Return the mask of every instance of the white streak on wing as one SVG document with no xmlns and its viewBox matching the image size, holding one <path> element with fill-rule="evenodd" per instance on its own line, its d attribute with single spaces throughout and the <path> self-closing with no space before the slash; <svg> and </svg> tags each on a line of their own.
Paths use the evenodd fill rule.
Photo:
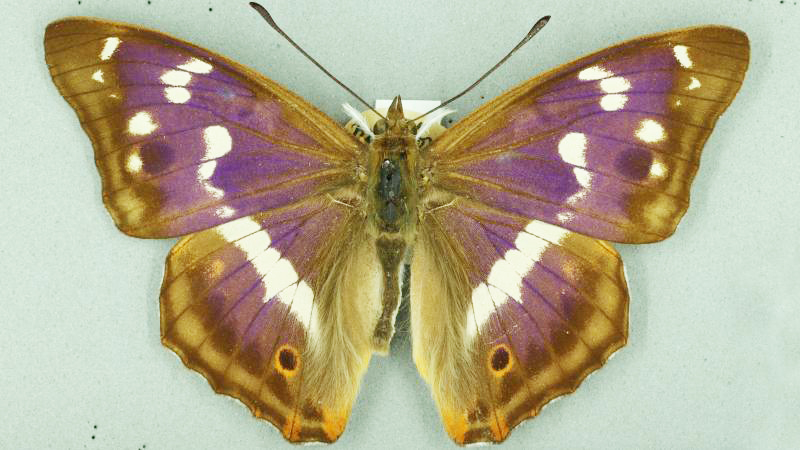
<svg viewBox="0 0 800 450">
<path fill-rule="evenodd" d="M 263 278 L 263 282 L 266 289 L 266 293 L 264 297 L 265 302 L 274 297 L 280 292 L 290 285 L 298 282 L 298 275 L 289 261 L 284 258 L 280 258 Z M 277 299 L 289 306 L 291 305 L 284 302 L 286 300 L 278 296 Z"/>
<path fill-rule="evenodd" d="M 576 179 L 583 189 L 570 196 L 567 200 L 567 204 L 573 204 L 585 196 L 590 188 L 593 174 L 583 168 L 588 166 L 586 159 L 586 152 L 588 140 L 585 134 L 576 132 L 572 132 L 567 134 L 559 141 L 558 148 L 558 152 L 564 162 L 576 166 L 572 169 Z"/>
<path fill-rule="evenodd" d="M 249 261 L 253 261 L 262 256 L 271 247 L 271 240 L 269 235 L 263 228 L 239 238 L 233 243 L 244 252 Z M 269 266 L 265 266 L 257 269 L 261 275 L 265 275 Z M 271 255 L 267 260 L 272 259 Z M 251 221 L 253 219 L 246 218 Z"/>
<path fill-rule="evenodd" d="M 485 283 L 481 283 L 473 290 L 472 295 L 470 309 L 468 312 L 474 314 L 474 321 L 467 317 L 467 338 L 469 342 L 475 337 L 479 328 L 483 326 L 488 320 L 490 316 L 495 310 L 488 287 Z"/>
<path fill-rule="evenodd" d="M 120 43 L 120 39 L 116 37 L 109 37 L 105 39 L 105 43 L 99 57 L 103 61 L 107 60 L 111 58 L 118 47 Z"/>
<path fill-rule="evenodd" d="M 554 244 L 561 244 L 563 241 L 570 233 L 569 231 L 561 227 L 537 220 L 533 220 L 526 226 L 525 231 L 530 234 L 536 236 Z"/>
<path fill-rule="evenodd" d="M 256 232 L 262 231 L 262 227 L 250 217 L 245 217 L 220 225 L 214 229 L 227 241 L 232 243 L 243 237 Z M 268 235 L 266 239 L 270 239 Z"/>
<path fill-rule="evenodd" d="M 515 248 L 510 250 L 506 253 L 505 258 L 513 269 L 523 276 L 527 274 L 533 267 L 535 261 L 518 248 Z M 522 232 L 519 234 L 526 234 L 528 233 Z M 520 238 L 518 233 L 518 237 L 515 241 Z"/>
<path fill-rule="evenodd" d="M 217 161 L 207 161 L 197 166 L 197 180 L 212 197 L 219 199 L 225 195 L 225 191 L 213 185 L 209 180 L 217 168 Z"/>
<path fill-rule="evenodd" d="M 519 280 L 519 285 L 520 293 L 518 297 L 511 296 L 520 303 L 522 303 L 521 289 L 523 284 L 523 279 L 528 276 L 536 263 L 541 261 L 541 256 L 550 244 L 539 239 L 532 255 L 526 253 L 517 249 L 510 250 L 504 258 L 509 262 L 509 270 L 513 270 L 513 276 Z M 523 231 L 518 234 L 525 234 L 530 235 Z"/>
<path fill-rule="evenodd" d="M 164 93 L 165 97 L 169 102 L 179 104 L 185 103 L 191 98 L 191 94 L 186 88 L 182 87 L 177 87 L 172 86 L 164 88 Z"/>
<path fill-rule="evenodd" d="M 158 126 L 154 121 L 150 113 L 146 111 L 139 111 L 128 120 L 128 134 L 140 136 L 149 134 L 156 130 Z"/>
<path fill-rule="evenodd" d="M 363 132 L 374 139 L 374 134 L 371 129 L 365 117 L 357 110 L 353 106 L 348 103 L 343 103 L 342 107 L 346 114 L 355 122 L 362 132 Z"/>
<path fill-rule="evenodd" d="M 248 217 L 237 220 L 225 225 L 218 227 L 224 238 L 231 242 L 245 254 L 245 258 L 250 262 L 260 277 L 266 276 L 280 259 L 280 255 L 278 251 L 271 247 L 271 239 L 267 231 L 262 229 L 258 224 Z M 229 226 L 232 224 L 237 224 L 234 226 Z"/>
<path fill-rule="evenodd" d="M 662 179 L 666 176 L 667 170 L 666 166 L 662 162 L 658 161 L 654 161 L 651 166 L 649 171 L 649 175 L 654 178 L 658 179 Z"/>
<path fill-rule="evenodd" d="M 104 83 L 104 75 L 102 70 L 98 69 L 93 73 L 91 78 L 96 81 L 100 83 Z"/>
<path fill-rule="evenodd" d="M 522 253 L 533 261 L 536 262 L 540 261 L 543 254 L 550 244 L 546 241 L 537 236 L 533 235 L 528 232 L 520 232 L 515 241 L 515 245 L 520 251 Z"/>
<path fill-rule="evenodd" d="M 227 241 L 231 242 L 245 254 L 245 258 L 250 262 L 261 279 L 261 283 L 265 291 L 263 301 L 267 302 L 273 298 L 287 306 L 296 317 L 306 328 L 311 336 L 316 335 L 318 328 L 318 319 L 314 317 L 316 310 L 314 303 L 314 294 L 309 285 L 303 280 L 299 280 L 299 276 L 289 260 L 282 258 L 278 250 L 271 246 L 271 238 L 258 222 L 249 217 L 244 217 L 219 226 L 214 229 Z"/>
<path fill-rule="evenodd" d="M 582 70 L 578 75 L 578 78 L 581 80 L 588 81 L 597 80 L 613 76 L 613 72 L 607 70 L 599 66 L 595 65 Z"/>
<path fill-rule="evenodd" d="M 604 92 L 609 94 L 626 92 L 631 88 L 631 84 L 626 78 L 619 76 L 603 79 L 599 83 L 601 88 Z"/>
<path fill-rule="evenodd" d="M 165 84 L 173 86 L 185 86 L 191 81 L 192 75 L 188 72 L 181 70 L 167 70 L 161 75 L 160 80 Z"/>
<path fill-rule="evenodd" d="M 255 269 L 262 278 L 262 282 L 265 286 L 266 291 L 266 282 L 263 278 L 267 275 L 274 266 L 281 261 L 286 261 L 285 259 L 281 259 L 280 253 L 274 248 L 271 247 L 263 250 L 254 258 L 251 261 Z M 268 301 L 272 296 L 264 297 L 264 301 Z"/>
<path fill-rule="evenodd" d="M 141 171 L 143 167 L 143 162 L 138 152 L 132 152 L 128 157 L 126 161 L 126 168 L 129 172 L 133 173 L 137 173 Z"/>
<path fill-rule="evenodd" d="M 317 312 L 314 303 L 314 294 L 310 287 L 306 282 L 301 280 L 297 284 L 297 286 L 292 303 L 291 311 L 298 316 L 299 320 L 301 321 L 311 337 L 316 336 L 319 327 L 318 323 Z"/>
<path fill-rule="evenodd" d="M 213 67 L 212 65 L 195 57 L 192 57 L 185 63 L 181 65 L 177 66 L 177 68 L 187 71 L 201 74 L 205 74 L 210 73 Z"/>
<path fill-rule="evenodd" d="M 573 168 L 573 172 L 579 184 L 585 189 L 590 189 L 591 185 L 593 174 L 585 169 L 576 167 L 577 168 Z"/>
<path fill-rule="evenodd" d="M 587 138 L 585 134 L 576 132 L 567 133 L 559 142 L 558 147 L 558 152 L 562 159 L 564 161 L 569 164 L 582 167 L 586 167 L 585 153 L 587 145 Z"/>
<path fill-rule="evenodd" d="M 416 139 L 420 139 L 426 137 L 431 127 L 437 124 L 440 124 L 442 119 L 446 116 L 455 112 L 455 110 L 448 108 L 443 108 L 434 112 L 430 115 L 425 118 L 419 128 L 415 136 Z"/>
<path fill-rule="evenodd" d="M 518 289 L 518 293 L 515 291 L 513 296 L 509 291 L 510 296 L 520 303 L 522 303 L 522 292 L 523 278 L 530 272 L 534 265 L 535 261 L 528 257 L 521 251 L 518 249 L 510 249 L 505 256 L 505 260 L 508 261 L 509 267 L 513 271 L 513 275 L 516 280 L 516 285 Z"/>
<path fill-rule="evenodd" d="M 496 286 L 488 285 L 488 291 L 491 299 L 493 312 L 494 313 L 498 312 L 500 307 L 504 305 L 508 301 L 509 295 L 497 287 Z M 491 317 L 491 313 L 487 316 L 487 320 Z M 520 300 L 516 300 L 521 302 L 521 292 L 520 295 Z"/>
<path fill-rule="evenodd" d="M 311 317 L 314 306 L 313 300 L 314 298 L 314 294 L 311 288 L 305 281 L 301 280 L 298 284 L 298 288 L 295 297 L 293 308 L 297 310 L 303 317 Z"/>
<path fill-rule="evenodd" d="M 607 94 L 602 97 L 600 101 L 600 107 L 607 111 L 616 111 L 622 109 L 630 98 L 626 95 L 619 94 L 627 91 L 631 88 L 631 84 L 628 79 L 620 76 L 615 76 L 600 80 L 599 85 L 602 90 Z"/>
<path fill-rule="evenodd" d="M 683 45 L 676 45 L 673 49 L 674 54 L 677 60 L 682 67 L 686 68 L 690 68 L 694 65 L 688 53 L 688 48 Z"/>
<path fill-rule="evenodd" d="M 639 126 L 635 132 L 636 136 L 643 141 L 649 143 L 653 143 L 658 142 L 666 138 L 666 134 L 665 130 L 661 124 L 655 120 L 651 119 L 645 119 L 641 121 Z"/>
<path fill-rule="evenodd" d="M 232 138 L 227 128 L 219 125 L 207 126 L 203 131 L 203 137 L 206 149 L 206 151 L 203 160 L 210 160 L 222 157 L 231 151 L 232 147 Z"/>
<path fill-rule="evenodd" d="M 575 205 L 579 201 L 585 198 L 591 188 L 593 177 L 594 174 L 584 169 L 576 167 L 577 168 L 573 168 L 573 173 L 576 178 L 576 180 L 582 188 L 578 191 L 566 199 L 566 203 L 570 205 Z"/>
<path fill-rule="evenodd" d="M 204 159 L 206 161 L 198 166 L 198 180 L 207 192 L 214 198 L 221 199 L 224 195 L 224 190 L 215 186 L 209 181 L 215 171 L 217 164 L 216 158 L 222 157 L 232 149 L 232 139 L 226 127 L 217 125 L 206 127 L 203 131 L 203 137 L 206 148 Z"/>
<path fill-rule="evenodd" d="M 201 163 L 198 167 L 198 180 L 204 182 L 210 178 L 213 174 L 216 168 L 217 162 L 215 161 L 206 161 L 208 162 Z"/>
<path fill-rule="evenodd" d="M 689 85 L 687 86 L 687 90 L 693 90 L 698 88 L 702 86 L 701 82 L 695 77 L 694 76 L 690 77 L 690 81 L 691 80 Z"/>
<path fill-rule="evenodd" d="M 605 111 L 616 111 L 622 109 L 625 105 L 629 99 L 627 95 L 619 94 L 609 94 L 605 95 L 601 98 L 600 105 Z"/>
<path fill-rule="evenodd" d="M 536 263 L 540 262 L 545 251 L 552 245 L 559 245 L 569 233 L 566 229 L 535 220 L 527 225 L 524 231 L 519 232 L 515 240 L 515 248 L 508 250 L 503 257 L 495 261 L 485 282 L 477 286 L 472 292 L 470 312 L 474 314 L 475 324 L 468 320 L 467 329 L 467 340 L 473 339 L 479 329 L 484 326 L 491 316 L 510 298 L 522 304 L 522 289 L 524 277 L 528 275 Z"/>
<path fill-rule="evenodd" d="M 517 301 L 521 301 L 521 285 L 522 281 L 510 263 L 507 259 L 508 255 L 504 256 L 506 257 L 496 260 L 492 267 L 486 281 L 490 288 L 495 288 L 500 290 Z M 492 296 L 496 299 L 498 297 Z"/>
<path fill-rule="evenodd" d="M 290 311 L 295 309 L 293 303 L 295 299 L 295 293 L 297 290 L 297 283 L 293 283 L 276 294 L 276 299 L 285 305 L 289 306 Z M 267 302 L 270 298 L 265 295 L 264 302 Z"/>
<path fill-rule="evenodd" d="M 244 217 L 219 226 L 215 230 L 227 241 L 232 243 L 244 253 L 246 258 L 252 265 L 262 279 L 275 270 L 272 270 L 281 259 L 280 253 L 275 249 L 271 247 L 271 238 L 267 231 L 263 229 L 259 223 L 249 217 Z M 294 282 L 290 280 L 284 287 Z M 273 297 L 274 293 L 266 299 Z"/>
</svg>

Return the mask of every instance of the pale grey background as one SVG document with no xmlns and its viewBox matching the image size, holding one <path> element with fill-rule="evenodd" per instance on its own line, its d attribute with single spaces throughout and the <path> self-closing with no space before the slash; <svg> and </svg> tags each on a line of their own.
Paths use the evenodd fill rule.
<svg viewBox="0 0 800 450">
<path fill-rule="evenodd" d="M 630 343 L 575 393 L 547 407 L 540 416 L 512 431 L 505 448 L 798 448 L 800 444 L 800 297 L 800 207 L 800 105 L 800 8 L 795 1 L 531 1 L 463 3 L 367 2 L 338 1 L 329 3 L 264 0 L 278 22 L 324 65 L 369 101 L 401 94 L 407 98 L 440 99 L 461 90 L 504 54 L 542 14 L 554 16 L 546 30 L 486 82 L 454 106 L 462 113 L 537 73 L 624 39 L 692 24 L 723 23 L 746 30 L 752 42 L 752 63 L 743 89 L 707 144 L 689 211 L 675 236 L 660 244 L 621 247 L 631 288 Z M 142 24 L 187 39 L 259 70 L 308 99 L 338 120 L 345 119 L 338 103 L 353 100 L 271 31 L 243 1 L 75 1 L 6 2 L 2 4 L 0 60 L 2 149 L 0 153 L 0 427 L 0 448 L 138 449 L 290 448 L 272 425 L 254 419 L 242 404 L 214 393 L 202 377 L 188 369 L 159 342 L 158 294 L 164 258 L 173 241 L 139 240 L 118 233 L 100 201 L 100 186 L 88 140 L 48 77 L 41 42 L 46 23 L 67 15 L 88 15 Z M 401 338 L 391 356 L 374 358 L 338 448 L 451 447 L 429 394 L 411 362 L 408 341 Z"/>
</svg>

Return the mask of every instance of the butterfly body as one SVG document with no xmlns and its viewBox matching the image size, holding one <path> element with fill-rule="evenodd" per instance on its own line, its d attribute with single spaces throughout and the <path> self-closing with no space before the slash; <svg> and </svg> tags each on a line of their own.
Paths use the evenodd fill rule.
<svg viewBox="0 0 800 450">
<path fill-rule="evenodd" d="M 514 426 L 537 414 L 548 401 L 572 391 L 627 341 L 628 293 L 621 259 L 609 242 L 650 243 L 671 235 L 688 206 L 689 190 L 705 140 L 741 85 L 750 57 L 746 34 L 724 26 L 701 26 L 640 37 L 586 56 L 517 86 L 474 112 L 440 135 L 429 130 L 437 115 L 418 125 L 405 117 L 398 97 L 382 122 L 359 124 L 360 133 L 351 133 L 298 96 L 252 70 L 190 43 L 138 26 L 87 18 L 67 18 L 48 25 L 44 51 L 54 83 L 75 111 L 92 142 L 103 185 L 103 200 L 119 229 L 132 236 L 151 238 L 183 236 L 168 255 L 160 296 L 162 341 L 189 367 L 203 374 L 216 391 L 240 399 L 257 416 L 272 422 L 291 442 L 334 442 L 342 432 L 372 353 L 387 353 L 401 294 L 403 266 L 410 264 L 410 316 L 414 362 L 431 389 L 447 431 L 456 443 L 502 442 Z"/>
</svg>

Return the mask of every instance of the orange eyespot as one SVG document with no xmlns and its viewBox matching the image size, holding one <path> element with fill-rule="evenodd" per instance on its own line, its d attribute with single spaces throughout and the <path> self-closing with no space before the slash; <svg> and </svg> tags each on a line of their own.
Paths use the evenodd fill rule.
<svg viewBox="0 0 800 450">
<path fill-rule="evenodd" d="M 283 344 L 278 350 L 275 355 L 275 366 L 276 370 L 287 378 L 291 378 L 296 374 L 300 367 L 301 362 L 301 358 L 297 350 L 292 346 L 288 344 Z"/>
<path fill-rule="evenodd" d="M 491 349 L 488 355 L 488 364 L 491 371 L 496 377 L 501 377 L 507 373 L 513 366 L 511 350 L 507 344 L 501 343 Z"/>
</svg>

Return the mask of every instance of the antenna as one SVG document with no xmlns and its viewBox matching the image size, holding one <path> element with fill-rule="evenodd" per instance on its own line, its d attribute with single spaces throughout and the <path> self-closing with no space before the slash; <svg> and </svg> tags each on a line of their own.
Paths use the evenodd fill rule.
<svg viewBox="0 0 800 450">
<path fill-rule="evenodd" d="M 261 5 L 255 2 L 250 2 L 249 5 L 258 12 L 267 23 L 277 32 L 324 73 L 369 109 L 382 118 L 386 118 L 374 109 L 364 100 L 353 91 L 335 77 L 296 43 L 279 27 L 266 9 Z"/>
<path fill-rule="evenodd" d="M 504 57 L 483 75 L 468 87 L 458 94 L 422 115 L 413 120 L 416 121 L 432 112 L 444 107 L 467 93 L 486 78 L 504 63 L 518 50 L 532 38 L 547 24 L 550 19 L 550 16 L 544 16 L 537 21 L 529 31 L 515 47 Z"/>
</svg>

